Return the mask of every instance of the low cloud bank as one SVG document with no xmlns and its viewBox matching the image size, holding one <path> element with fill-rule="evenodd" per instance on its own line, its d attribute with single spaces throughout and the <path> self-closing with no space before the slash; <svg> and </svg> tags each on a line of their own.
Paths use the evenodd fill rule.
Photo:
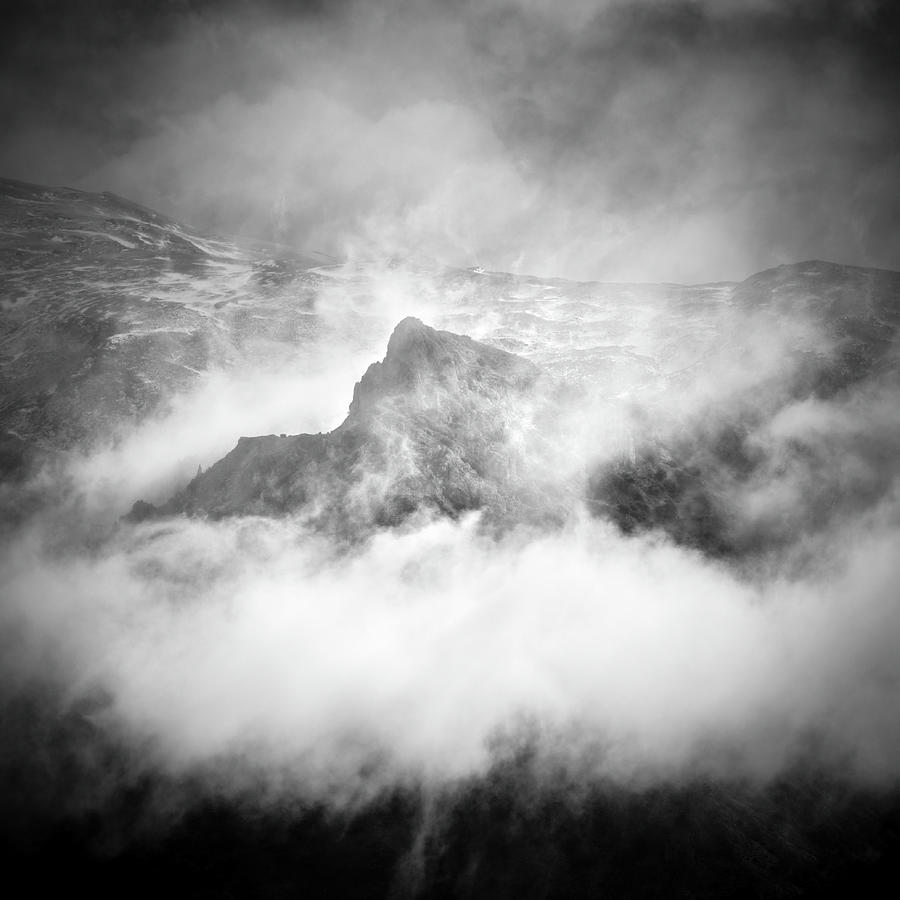
<svg viewBox="0 0 900 900">
<path fill-rule="evenodd" d="M 441 781 L 485 769 L 491 737 L 524 716 L 538 722 L 547 735 L 546 750 L 561 747 L 591 775 L 622 780 L 677 779 L 691 773 L 772 778 L 803 756 L 854 779 L 885 784 L 896 780 L 900 619 L 896 600 L 898 520 L 896 499 L 820 538 L 814 552 L 821 565 L 800 579 L 775 574 L 749 581 L 658 538 L 625 539 L 606 524 L 581 518 L 559 534 L 513 533 L 498 541 L 478 533 L 476 519 L 411 524 L 401 532 L 382 533 L 347 557 L 287 520 L 177 521 L 126 527 L 99 549 L 45 547 L 39 531 L 20 537 L 2 556 L 3 633 L 17 637 L 3 664 L 7 686 L 46 682 L 62 693 L 64 709 L 102 696 L 91 716 L 93 726 L 143 748 L 160 771 L 181 774 L 227 766 L 236 772 L 231 790 L 267 775 L 304 794 L 326 797 L 356 780 L 368 761 L 381 760 L 376 781 L 411 778 Z"/>
</svg>

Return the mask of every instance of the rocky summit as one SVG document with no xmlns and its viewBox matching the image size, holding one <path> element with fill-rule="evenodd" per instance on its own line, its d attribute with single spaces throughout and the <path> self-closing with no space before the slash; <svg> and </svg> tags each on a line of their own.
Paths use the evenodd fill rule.
<svg viewBox="0 0 900 900">
<path fill-rule="evenodd" d="M 136 503 L 131 518 L 180 513 L 217 517 L 241 514 L 271 515 L 296 514 L 328 531 L 352 534 L 376 526 L 397 524 L 418 508 L 455 516 L 467 510 L 482 509 L 494 520 L 527 520 L 551 515 L 561 498 L 545 488 L 547 480 L 533 465 L 546 429 L 543 422 L 552 415 L 555 384 L 538 366 L 513 354 L 452 333 L 429 328 L 417 318 L 407 317 L 392 332 L 384 359 L 371 365 L 355 386 L 346 420 L 331 433 L 243 437 L 229 454 L 193 479 L 187 488 L 158 509 L 143 502 Z"/>
</svg>

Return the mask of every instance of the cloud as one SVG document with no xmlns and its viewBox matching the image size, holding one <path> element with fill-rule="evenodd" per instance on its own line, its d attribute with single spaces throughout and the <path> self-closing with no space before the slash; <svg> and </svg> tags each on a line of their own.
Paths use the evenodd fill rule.
<svg viewBox="0 0 900 900">
<path fill-rule="evenodd" d="M 101 52 L 93 60 L 74 54 L 82 81 L 64 78 L 67 39 L 49 30 L 34 74 L 51 103 L 37 108 L 11 89 L 6 104 L 18 122 L 0 152 L 10 175 L 117 191 L 210 228 L 272 238 L 328 253 L 437 257 L 450 263 L 588 279 L 698 281 L 740 277 L 778 263 L 811 257 L 896 268 L 897 212 L 890 187 L 897 182 L 895 64 L 890 49 L 891 21 L 882 4 L 831 4 L 744 2 L 693 4 L 658 2 L 551 5 L 535 2 L 475 4 L 346 4 L 294 14 L 278 3 L 255 11 L 238 6 L 159 20 L 143 42 L 136 26 L 118 54 L 115 43 L 82 26 Z"/>
<path fill-rule="evenodd" d="M 674 545 L 657 532 L 630 539 L 577 507 L 561 528 L 486 533 L 475 516 L 454 522 L 421 516 L 350 548 L 339 548 L 293 519 L 178 520 L 114 526 L 115 518 L 150 487 L 163 495 L 247 431 L 327 429 L 339 421 L 369 350 L 349 339 L 353 310 L 330 309 L 325 295 L 323 341 L 260 369 L 214 373 L 164 415 L 68 466 L 71 499 L 33 517 L 7 538 L 0 559 L 0 631 L 12 644 L 4 657 L 5 703 L 40 688 L 60 711 L 90 724 L 73 742 L 112 741 L 137 770 L 205 780 L 227 795 L 254 789 L 343 805 L 410 779 L 434 786 L 487 771 L 499 735 L 535 721 L 541 750 L 570 758 L 584 776 L 624 784 L 722 776 L 767 781 L 802 760 L 858 783 L 885 785 L 900 777 L 895 756 L 900 609 L 896 603 L 898 504 L 895 469 L 884 462 L 898 439 L 891 384 L 783 405 L 783 388 L 795 374 L 788 351 L 806 346 L 825 352 L 829 344 L 807 323 L 785 323 L 780 343 L 752 316 L 730 324 L 742 334 L 746 366 L 736 372 L 732 347 L 671 391 L 680 401 L 660 419 L 660 397 L 633 392 L 633 414 L 574 389 L 560 412 L 564 456 L 547 446 L 544 472 L 567 478 L 581 466 L 627 454 L 627 435 L 651 418 L 663 433 L 698 428 L 698 455 L 717 416 L 738 418 L 763 456 L 753 479 L 735 482 L 712 453 L 705 474 L 728 485 L 727 501 L 740 522 L 778 536 L 777 553 L 726 564 Z M 423 284 L 401 270 L 378 276 L 370 302 L 389 310 L 439 311 Z M 826 518 L 817 507 L 835 488 L 845 493 Z"/>
<path fill-rule="evenodd" d="M 68 466 L 69 497 L 4 540 L 0 562 L 5 703 L 37 688 L 85 725 L 86 741 L 111 739 L 152 772 L 205 775 L 227 792 L 263 782 L 342 804 L 369 778 L 377 786 L 412 778 L 438 783 L 486 769 L 497 733 L 536 718 L 548 747 L 565 746 L 594 776 L 627 782 L 725 774 L 766 780 L 803 758 L 858 782 L 895 783 L 898 662 L 896 428 L 894 385 L 776 408 L 796 370 L 792 348 L 827 355 L 832 346 L 810 323 L 749 317 L 709 323 L 744 340 L 740 367 L 728 341 L 707 357 L 657 329 L 650 304 L 618 343 L 640 352 L 671 339 L 664 391 L 654 395 L 624 367 L 560 412 L 572 457 L 550 459 L 568 473 L 623 455 L 648 422 L 669 435 L 737 417 L 764 461 L 753 479 L 722 481 L 738 522 L 777 535 L 786 552 L 728 567 L 652 534 L 630 539 L 578 510 L 561 531 L 489 537 L 472 517 L 456 523 L 418 519 L 343 553 L 291 520 L 180 521 L 114 526 L 136 498 L 160 499 L 247 433 L 327 430 L 339 422 L 357 379 L 397 320 L 411 313 L 437 325 L 452 318 L 447 284 L 386 268 L 361 288 L 349 275 L 316 300 L 326 328 L 321 344 L 205 377 L 195 394 L 174 400 L 162 415 Z M 46 113 L 13 96 L 19 127 L 3 142 L 2 159 L 21 177 L 60 179 L 127 194 L 215 229 L 256 234 L 358 259 L 407 255 L 574 277 L 697 280 L 738 276 L 786 258 L 826 256 L 895 265 L 895 100 L 873 28 L 879 10 L 862 6 L 846 39 L 808 4 L 576 4 L 568 18 L 535 1 L 474 7 L 343 6 L 338 15 L 310 8 L 300 20 L 280 12 L 209 14 L 143 40 L 135 28 L 125 57 L 108 44 L 97 66 L 77 57 L 88 78 L 66 87 L 60 66 L 42 64 L 36 80 L 51 91 Z M 475 297 L 466 310 L 473 332 L 492 333 Z M 74 96 L 80 114 L 60 117 Z M 69 47 L 58 34 L 42 46 Z"/>
<path fill-rule="evenodd" d="M 831 571 L 796 581 L 778 578 L 753 587 L 695 555 L 654 540 L 626 540 L 598 522 L 582 521 L 556 536 L 513 536 L 495 544 L 477 533 L 474 520 L 432 523 L 401 533 L 385 533 L 351 557 L 335 558 L 323 544 L 288 522 L 249 520 L 212 524 L 193 520 L 127 529 L 99 553 L 52 557 L 25 541 L 3 559 L 4 631 L 20 634 L 20 650 L 5 661 L 8 676 L 50 679 L 72 705 L 97 694 L 109 699 L 92 715 L 94 723 L 146 751 L 159 770 L 185 774 L 231 764 L 245 778 L 280 778 L 289 771 L 292 790 L 318 798 L 341 790 L 370 756 L 389 761 L 379 778 L 443 780 L 485 771 L 491 737 L 522 715 L 535 716 L 551 734 L 572 732 L 569 753 L 600 746 L 588 759 L 595 778 L 680 778 L 691 772 L 773 778 L 813 744 L 813 762 L 840 770 L 848 777 L 881 783 L 896 780 L 897 665 L 895 652 L 900 620 L 894 597 L 896 524 L 877 533 L 862 524 L 848 534 Z"/>
</svg>

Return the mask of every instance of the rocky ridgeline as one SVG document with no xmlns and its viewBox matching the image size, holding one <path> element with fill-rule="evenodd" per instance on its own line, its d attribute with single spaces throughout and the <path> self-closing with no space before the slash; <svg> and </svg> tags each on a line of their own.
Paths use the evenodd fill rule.
<svg viewBox="0 0 900 900">
<path fill-rule="evenodd" d="M 346 420 L 330 434 L 273 435 L 241 438 L 235 448 L 159 509 L 139 501 L 131 518 L 183 513 L 216 517 L 243 514 L 273 515 L 298 514 L 319 527 L 344 534 L 356 534 L 376 526 L 395 525 L 420 508 L 452 516 L 479 508 L 495 521 L 525 521 L 562 513 L 561 496 L 548 490 L 546 474 L 532 466 L 531 440 L 544 432 L 540 419 L 552 416 L 555 385 L 535 364 L 466 337 L 430 328 L 415 318 L 401 321 L 390 338 L 384 360 L 371 365 L 355 387 Z"/>
<path fill-rule="evenodd" d="M 603 458 L 582 442 L 580 466 L 571 467 L 570 445 L 587 398 L 518 356 L 407 317 L 393 330 L 384 359 L 371 365 L 355 387 L 346 420 L 330 434 L 271 435 L 241 439 L 232 451 L 160 508 L 138 501 L 131 513 L 132 520 L 182 514 L 218 517 L 238 515 L 296 516 L 317 529 L 343 537 L 359 537 L 378 527 L 395 526 L 419 510 L 452 517 L 477 508 L 488 526 L 559 525 L 584 506 L 594 516 L 611 520 L 627 535 L 658 529 L 675 541 L 718 557 L 741 557 L 780 549 L 827 525 L 835 517 L 873 506 L 899 474 L 900 426 L 881 410 L 857 402 L 859 392 L 892 392 L 892 357 L 886 350 L 877 365 L 854 367 L 846 362 L 862 350 L 847 337 L 833 355 L 800 360 L 771 386 L 756 385 L 674 430 L 664 415 L 634 430 L 631 452 Z M 842 432 L 838 437 L 799 433 L 782 440 L 769 433 L 773 422 L 798 403 L 812 408 L 827 433 L 832 415 L 840 417 Z M 754 494 L 775 485 L 794 498 L 789 508 L 748 516 Z"/>
</svg>

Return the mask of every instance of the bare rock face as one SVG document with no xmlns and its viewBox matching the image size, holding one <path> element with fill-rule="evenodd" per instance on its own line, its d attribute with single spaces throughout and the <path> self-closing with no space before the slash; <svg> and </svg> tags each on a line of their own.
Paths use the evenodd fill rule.
<svg viewBox="0 0 900 900">
<path fill-rule="evenodd" d="M 429 328 L 416 318 L 408 317 L 399 323 L 390 338 L 384 361 L 371 365 L 356 387 L 349 412 L 351 419 L 360 420 L 383 413 L 385 400 L 409 410 L 433 410 L 437 401 L 445 402 L 468 395 L 479 396 L 490 402 L 499 402 L 530 388 L 541 374 L 537 367 L 516 355 L 476 342 L 470 338 Z"/>
<path fill-rule="evenodd" d="M 540 431 L 537 420 L 552 414 L 552 382 L 533 363 L 462 336 L 430 328 L 416 318 L 400 321 L 389 341 L 385 358 L 371 365 L 354 389 L 347 419 L 331 434 L 243 437 L 227 456 L 196 477 L 184 491 L 157 510 L 140 501 L 131 513 L 134 518 L 179 513 L 217 517 L 241 514 L 279 515 L 298 513 L 319 527 L 352 535 L 375 526 L 396 524 L 421 507 L 453 516 L 467 510 L 482 509 L 497 519 L 512 517 L 518 521 L 553 514 L 552 490 L 542 488 L 546 481 L 531 463 L 530 443 Z"/>
</svg>

